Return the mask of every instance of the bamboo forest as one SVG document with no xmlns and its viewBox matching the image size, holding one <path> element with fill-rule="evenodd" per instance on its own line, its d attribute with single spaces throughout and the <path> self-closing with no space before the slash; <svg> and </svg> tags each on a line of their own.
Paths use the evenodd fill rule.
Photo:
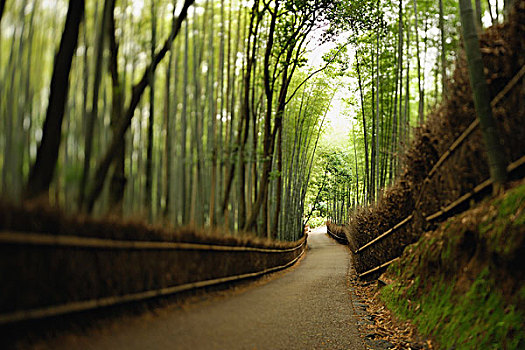
<svg viewBox="0 0 525 350">
<path fill-rule="evenodd" d="M 0 0 L 0 256 L 1 279 L 0 332 L 7 348 L 228 348 L 427 349 L 522 348 L 525 344 L 524 315 L 525 161 L 525 0 Z M 130 325 L 119 325 L 111 335 L 98 330 L 117 322 L 115 314 L 128 316 L 137 303 L 154 315 Z M 270 281 L 231 296 L 231 306 L 213 293 L 265 276 Z M 156 312 L 173 298 L 197 305 L 177 311 L 166 321 Z M 172 332 L 153 334 L 144 329 L 171 327 Z M 205 306 L 191 300 L 193 294 L 210 299 Z M 302 322 L 305 334 L 292 324 Z M 289 273 L 273 274 L 294 265 Z M 209 316 L 201 321 L 199 309 Z"/>
<path fill-rule="evenodd" d="M 209 0 L 202 3 L 163 1 L 110 1 L 66 4 L 7 0 L 2 20 L 2 101 L 2 134 L 2 193 L 16 200 L 45 194 L 51 202 L 67 210 L 105 213 L 110 210 L 122 216 L 141 215 L 148 221 L 166 220 L 176 225 L 226 225 L 232 228 L 270 232 L 287 239 L 283 233 L 299 230 L 307 189 L 314 171 L 332 164 L 330 185 L 335 185 L 333 203 L 352 200 L 356 205 L 370 200 L 392 179 L 399 166 L 395 156 L 408 142 L 410 127 L 422 121 L 424 112 L 441 96 L 441 81 L 458 43 L 456 4 L 426 4 L 416 21 L 413 4 L 331 1 L 229 3 Z M 351 134 L 340 151 L 315 157 L 320 134 L 327 129 L 323 119 L 330 109 L 330 101 L 338 90 L 354 120 L 356 145 Z M 342 36 L 315 66 L 308 64 L 308 53 L 337 35 Z M 341 77 L 358 80 L 359 86 L 337 82 Z M 59 43 L 65 61 L 54 63 Z M 56 111 L 48 102 L 56 90 Z M 442 22 L 446 12 L 451 17 L 446 28 Z M 284 212 L 295 217 L 283 223 Z"/>
</svg>

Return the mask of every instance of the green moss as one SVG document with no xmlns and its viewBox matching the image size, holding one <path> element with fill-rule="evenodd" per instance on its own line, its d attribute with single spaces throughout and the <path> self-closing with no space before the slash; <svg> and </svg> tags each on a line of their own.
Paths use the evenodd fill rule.
<svg viewBox="0 0 525 350">
<path fill-rule="evenodd" d="M 525 224 L 525 184 L 508 191 L 505 196 L 494 201 L 491 207 L 495 208 L 494 212 L 484 217 L 478 225 L 478 229 L 481 237 L 486 240 L 491 251 L 504 256 L 510 256 L 520 244 L 509 244 L 509 242 L 515 242 L 523 237 L 523 227 Z"/>
<path fill-rule="evenodd" d="M 392 277 L 397 278 L 401 276 L 402 272 L 399 263 L 394 263 L 390 265 L 388 269 L 388 272 Z"/>
<path fill-rule="evenodd" d="M 404 287 L 400 285 L 393 284 L 385 287 L 381 290 L 380 296 L 383 301 L 389 309 L 393 311 L 400 319 L 404 320 L 412 318 L 414 316 L 411 311 L 408 299 L 404 297 Z"/>
<path fill-rule="evenodd" d="M 458 234 L 449 239 L 444 242 L 444 246 L 442 250 L 441 251 L 441 260 L 446 262 L 450 261 L 453 256 L 456 246 L 456 244 L 459 240 L 459 234 Z"/>
<path fill-rule="evenodd" d="M 516 218 L 512 223 L 513 228 L 514 227 L 518 227 L 525 226 L 525 210 L 522 210 Z"/>
<path fill-rule="evenodd" d="M 506 308 L 502 297 L 495 289 L 495 283 L 489 276 L 488 269 L 484 269 L 467 292 L 463 295 L 454 294 L 454 285 L 441 278 L 433 278 L 426 281 L 427 291 L 415 287 L 420 285 L 419 280 L 414 280 L 413 286 L 405 287 L 399 284 L 393 284 L 382 289 L 380 296 L 387 306 L 391 310 L 401 319 L 411 319 L 417 326 L 421 334 L 433 337 L 444 348 L 467 349 L 519 349 L 525 346 L 525 335 L 523 329 L 525 318 L 523 313 L 518 311 L 513 306 Z"/>
<path fill-rule="evenodd" d="M 408 293 L 412 295 L 416 293 L 420 286 L 420 276 L 416 276 L 411 284 L 407 289 L 407 293 Z"/>
<path fill-rule="evenodd" d="M 507 192 L 504 198 L 500 199 L 495 202 L 495 205 L 499 208 L 498 212 L 499 212 L 498 218 L 506 218 L 516 213 L 516 212 L 521 205 L 525 203 L 525 185 L 521 185 Z"/>
<path fill-rule="evenodd" d="M 452 301 L 452 287 L 441 281 L 437 281 L 428 293 L 424 294 L 419 298 L 417 300 L 419 307 L 416 314 L 414 316 L 414 320 L 422 334 L 437 337 L 436 331 L 440 329 L 449 320 L 450 310 L 453 304 Z"/>
<path fill-rule="evenodd" d="M 509 265 L 520 269 L 518 249 L 523 245 L 525 218 L 525 184 L 508 191 L 503 197 L 483 204 L 478 208 L 459 217 L 448 221 L 437 231 L 425 235 L 415 244 L 408 249 L 401 260 L 391 265 L 387 271 L 396 282 L 382 289 L 380 295 L 387 307 L 403 320 L 411 320 L 418 328 L 421 334 L 432 337 L 445 349 L 525 349 L 525 311 L 523 307 L 525 299 L 525 286 L 521 286 L 515 295 L 504 297 L 500 286 L 494 280 L 502 266 L 494 261 L 506 260 Z M 487 266 L 476 276 L 464 275 L 463 266 L 457 265 L 466 262 L 460 258 L 474 259 L 469 251 L 474 249 L 483 250 L 478 256 L 491 258 L 478 261 L 468 261 L 479 266 Z M 455 284 L 461 278 L 461 288 Z M 466 282 L 471 278 L 475 279 L 471 282 Z M 468 224 L 463 224 L 466 217 Z"/>
<path fill-rule="evenodd" d="M 525 302 L 525 285 L 522 285 L 517 294 L 518 298 L 519 301 L 521 302 Z"/>
</svg>

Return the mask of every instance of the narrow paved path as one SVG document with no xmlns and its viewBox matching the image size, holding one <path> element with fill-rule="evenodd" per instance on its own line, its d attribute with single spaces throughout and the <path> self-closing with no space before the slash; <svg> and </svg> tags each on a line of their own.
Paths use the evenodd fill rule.
<svg viewBox="0 0 525 350">
<path fill-rule="evenodd" d="M 365 349 L 362 341 L 357 332 L 351 300 L 347 285 L 349 262 L 349 255 L 345 248 L 327 237 L 325 227 L 311 233 L 308 240 L 309 249 L 306 256 L 296 268 L 280 277 L 260 286 L 236 295 L 184 309 L 180 309 L 152 318 L 118 326 L 109 333 L 75 338 L 60 344 L 65 348 L 90 349 L 353 349 Z"/>
</svg>

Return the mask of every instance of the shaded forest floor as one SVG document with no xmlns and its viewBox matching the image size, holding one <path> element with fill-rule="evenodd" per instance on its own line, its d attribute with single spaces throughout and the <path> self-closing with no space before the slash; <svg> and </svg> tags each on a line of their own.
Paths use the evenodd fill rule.
<svg viewBox="0 0 525 350">
<path fill-rule="evenodd" d="M 435 345 L 431 338 L 421 336 L 416 326 L 408 320 L 402 320 L 386 307 L 384 303 L 379 297 L 380 290 L 376 281 L 372 282 L 355 279 L 351 282 L 351 286 L 358 300 L 357 307 L 358 311 L 361 315 L 361 319 L 358 323 L 362 335 L 368 348 L 376 350 L 391 349 L 397 349 L 401 350 L 410 349 L 433 349 Z"/>
</svg>

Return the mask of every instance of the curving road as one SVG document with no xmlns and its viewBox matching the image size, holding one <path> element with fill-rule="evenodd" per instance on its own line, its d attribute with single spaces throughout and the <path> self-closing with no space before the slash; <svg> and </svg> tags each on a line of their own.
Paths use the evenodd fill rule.
<svg viewBox="0 0 525 350">
<path fill-rule="evenodd" d="M 363 340 L 359 337 L 347 283 L 350 260 L 347 249 L 326 236 L 324 227 L 311 233 L 308 240 L 309 249 L 306 256 L 295 268 L 279 277 L 261 286 L 208 303 L 201 303 L 185 309 L 177 309 L 138 321 L 120 324 L 106 332 L 59 340 L 60 347 L 82 349 L 364 349 Z"/>
</svg>

